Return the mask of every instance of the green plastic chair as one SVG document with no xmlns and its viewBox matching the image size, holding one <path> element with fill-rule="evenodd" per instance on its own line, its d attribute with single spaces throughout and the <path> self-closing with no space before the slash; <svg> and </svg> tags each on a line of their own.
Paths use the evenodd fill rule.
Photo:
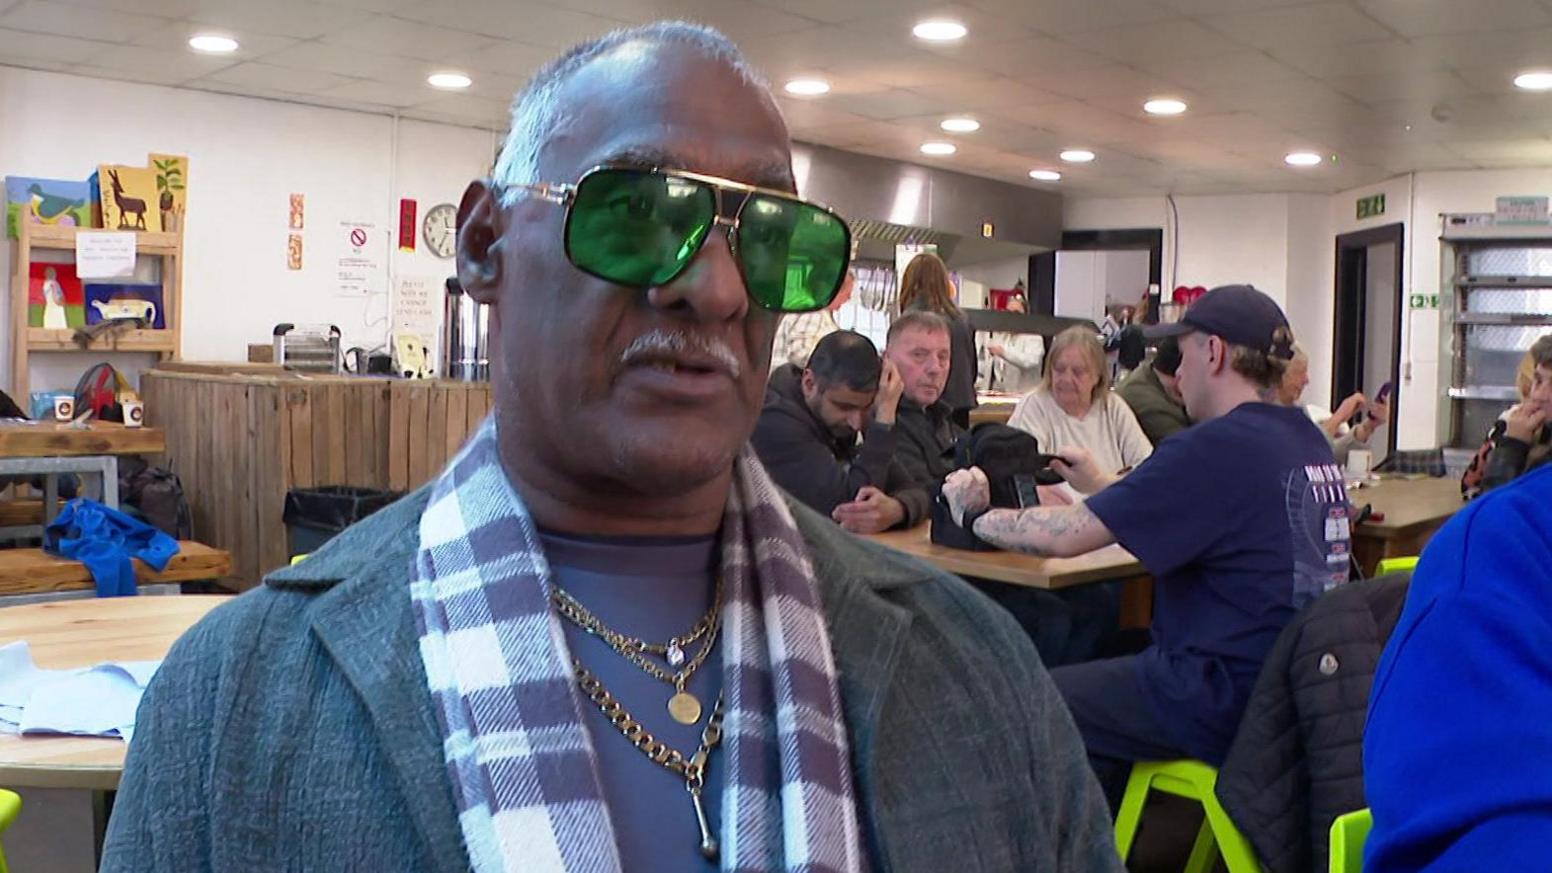
<svg viewBox="0 0 1552 873">
<path fill-rule="evenodd" d="M 1341 815 L 1334 820 L 1330 832 L 1330 856 L 1329 873 L 1362 873 L 1364 845 L 1372 826 L 1371 812 L 1368 808 Z"/>
<path fill-rule="evenodd" d="M 15 793 L 0 788 L 0 836 L 4 833 L 17 817 L 21 809 L 21 798 Z M 4 855 L 3 846 L 0 846 L 0 873 L 7 873 L 8 869 Z"/>
<path fill-rule="evenodd" d="M 1197 801 L 1203 807 L 1205 816 L 1183 873 L 1211 873 L 1217 857 L 1221 855 L 1230 873 L 1263 873 L 1263 869 L 1248 841 L 1238 830 L 1220 804 L 1215 794 L 1217 770 L 1201 761 L 1191 760 L 1176 760 L 1163 762 L 1137 762 L 1133 766 L 1115 822 L 1115 832 L 1119 853 L 1124 861 L 1130 853 L 1149 791 L 1159 791 Z"/>
<path fill-rule="evenodd" d="M 1414 570 L 1419 560 L 1419 556 L 1408 556 L 1383 559 L 1378 562 L 1376 572 L 1377 576 L 1400 572 L 1409 572 Z"/>
</svg>

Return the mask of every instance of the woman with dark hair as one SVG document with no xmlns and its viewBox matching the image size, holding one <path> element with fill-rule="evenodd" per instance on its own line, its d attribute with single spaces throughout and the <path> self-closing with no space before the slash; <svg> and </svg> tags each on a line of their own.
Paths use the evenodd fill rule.
<svg viewBox="0 0 1552 873">
<path fill-rule="evenodd" d="M 975 387 L 978 363 L 973 334 L 967 319 L 955 302 L 957 292 L 945 263 L 934 253 L 922 253 L 914 257 L 906 267 L 900 283 L 899 303 L 901 313 L 915 310 L 933 312 L 947 319 L 950 325 L 951 350 L 948 380 L 941 399 L 951 407 L 953 420 L 962 427 L 968 427 L 969 412 L 978 404 Z"/>
</svg>

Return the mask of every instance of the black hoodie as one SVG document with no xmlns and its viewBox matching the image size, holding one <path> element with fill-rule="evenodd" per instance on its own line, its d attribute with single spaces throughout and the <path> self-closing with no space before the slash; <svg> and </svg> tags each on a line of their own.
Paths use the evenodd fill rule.
<svg viewBox="0 0 1552 873">
<path fill-rule="evenodd" d="M 914 486 L 903 468 L 894 459 L 896 439 L 895 428 L 872 421 L 864 428 L 862 445 L 836 438 L 810 409 L 801 391 L 802 368 L 789 364 L 777 368 L 771 375 L 762 411 L 751 441 L 761 460 L 777 484 L 801 502 L 828 516 L 836 506 L 854 500 L 860 488 L 871 485 L 899 501 L 906 511 L 902 527 L 912 527 L 925 519 L 931 506 L 925 490 Z"/>
</svg>

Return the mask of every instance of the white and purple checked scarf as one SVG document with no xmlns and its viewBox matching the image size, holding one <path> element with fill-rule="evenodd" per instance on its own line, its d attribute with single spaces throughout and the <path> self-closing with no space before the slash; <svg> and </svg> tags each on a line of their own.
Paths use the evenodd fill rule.
<svg viewBox="0 0 1552 873">
<path fill-rule="evenodd" d="M 499 464 L 494 420 L 489 419 L 437 480 L 420 524 L 420 543 L 411 591 L 420 633 L 420 650 L 437 711 L 466 846 L 476 873 L 618 873 L 621 864 L 585 719 L 591 710 L 575 685 L 563 629 L 550 604 L 551 577 L 535 526 Z M 746 449 L 737 462 L 722 529 L 724 586 L 723 676 L 726 707 L 723 746 L 713 755 L 710 778 L 725 778 L 721 814 L 722 870 L 740 873 L 859 873 L 866 869 L 834 662 L 806 549 L 780 496 L 753 454 Z"/>
</svg>

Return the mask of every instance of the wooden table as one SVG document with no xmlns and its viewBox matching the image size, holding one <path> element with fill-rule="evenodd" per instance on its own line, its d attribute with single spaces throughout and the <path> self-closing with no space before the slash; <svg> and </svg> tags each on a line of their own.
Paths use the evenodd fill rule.
<svg viewBox="0 0 1552 873">
<path fill-rule="evenodd" d="M 1365 577 L 1372 577 L 1380 559 L 1418 555 L 1431 537 L 1450 517 L 1464 505 L 1457 479 L 1447 477 L 1415 479 L 1393 478 L 1370 483 L 1360 488 L 1349 487 L 1349 501 L 1360 509 L 1366 504 L 1372 505 L 1374 512 L 1385 514 L 1384 521 L 1367 521 L 1353 530 L 1354 555 Z"/>
<path fill-rule="evenodd" d="M 135 454 L 159 454 L 166 449 L 165 435 L 162 430 L 150 427 L 130 428 L 115 422 L 92 422 L 83 427 L 57 422 L 42 422 L 32 424 L 0 423 L 0 458 L 113 456 Z"/>
<path fill-rule="evenodd" d="M 58 476 L 68 473 L 83 473 L 101 476 L 100 502 L 110 507 L 118 508 L 118 455 L 155 454 L 165 451 L 165 434 L 156 428 L 129 428 L 119 423 L 94 422 L 80 426 L 56 422 L 0 423 L 0 476 L 44 477 L 43 526 L 51 522 L 57 512 Z M 0 539 L 41 536 L 41 526 L 23 525 L 0 529 Z"/>
<path fill-rule="evenodd" d="M 0 645 L 26 639 L 34 662 L 41 668 L 78 668 L 116 660 L 150 660 L 164 658 L 174 641 L 205 614 L 230 597 L 185 595 L 176 597 L 139 597 L 65 601 L 0 608 Z M 91 789 L 105 792 L 117 788 L 128 744 L 116 739 L 57 736 L 21 736 L 0 732 L 0 786 L 13 787 Z"/>
<path fill-rule="evenodd" d="M 978 396 L 978 406 L 971 410 L 969 418 L 972 426 L 984 422 L 1007 423 L 1022 395 L 993 392 L 980 392 Z"/>
<path fill-rule="evenodd" d="M 872 541 L 921 559 L 938 568 L 957 575 L 977 577 L 1017 585 L 1053 590 L 1094 582 L 1136 577 L 1146 574 L 1145 568 L 1135 557 L 1117 544 L 1072 558 L 1045 558 L 1004 551 L 967 551 L 933 544 L 930 540 L 930 522 L 911 529 L 867 536 Z"/>
</svg>

